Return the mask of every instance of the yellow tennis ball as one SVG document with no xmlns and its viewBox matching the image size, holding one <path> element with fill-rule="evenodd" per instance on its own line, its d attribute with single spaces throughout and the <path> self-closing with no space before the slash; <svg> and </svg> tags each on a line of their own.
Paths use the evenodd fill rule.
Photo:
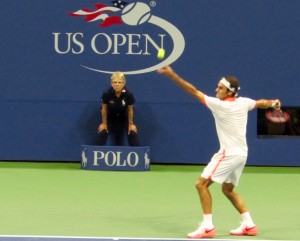
<svg viewBox="0 0 300 241">
<path fill-rule="evenodd" d="M 160 48 L 157 54 L 157 58 L 159 59 L 163 59 L 165 55 L 165 51 L 162 47 L 161 50 Z"/>
</svg>

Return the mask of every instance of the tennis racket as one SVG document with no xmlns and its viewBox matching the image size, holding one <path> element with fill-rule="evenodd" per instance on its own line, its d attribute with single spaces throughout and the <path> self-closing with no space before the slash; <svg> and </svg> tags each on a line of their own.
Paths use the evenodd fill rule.
<svg viewBox="0 0 300 241">
<path fill-rule="evenodd" d="M 276 109 L 274 110 L 266 111 L 265 115 L 266 115 L 267 120 L 274 123 L 285 123 L 289 121 L 290 119 L 290 114 L 287 112 L 280 109 Z"/>
</svg>

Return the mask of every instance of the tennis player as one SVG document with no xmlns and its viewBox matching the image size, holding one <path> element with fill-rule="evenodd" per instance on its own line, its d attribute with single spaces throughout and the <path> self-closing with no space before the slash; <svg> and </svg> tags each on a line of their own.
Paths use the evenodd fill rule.
<svg viewBox="0 0 300 241">
<path fill-rule="evenodd" d="M 158 73 L 167 76 L 184 90 L 209 108 L 214 116 L 220 147 L 219 151 L 213 156 L 208 164 L 203 171 L 200 178 L 196 181 L 195 185 L 198 192 L 203 212 L 203 220 L 199 224 L 198 228 L 193 232 L 187 234 L 188 238 L 210 238 L 215 236 L 216 234 L 212 219 L 212 199 L 209 188 L 212 183 L 216 182 L 222 184 L 222 190 L 224 194 L 241 215 L 242 223 L 238 228 L 230 231 L 230 235 L 257 235 L 258 229 L 253 221 L 244 201 L 240 195 L 233 190 L 238 184 L 241 175 L 247 159 L 248 149 L 246 139 L 246 128 L 248 115 L 248 111 L 258 108 L 280 108 L 281 104 L 279 100 L 268 100 L 262 99 L 257 101 L 247 98 L 241 97 L 237 98 L 239 88 L 240 89 L 238 80 L 234 76 L 220 78 L 216 90 L 216 98 L 207 96 L 201 91 L 178 75 L 169 65 L 157 71 Z"/>
</svg>

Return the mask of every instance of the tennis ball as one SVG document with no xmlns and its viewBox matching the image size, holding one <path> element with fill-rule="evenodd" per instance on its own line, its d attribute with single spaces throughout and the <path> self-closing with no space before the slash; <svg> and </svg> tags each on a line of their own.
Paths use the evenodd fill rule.
<svg viewBox="0 0 300 241">
<path fill-rule="evenodd" d="M 136 2 L 138 3 L 133 3 L 129 4 L 122 10 L 122 14 L 121 17 L 124 23 L 125 23 L 128 25 L 135 26 L 140 25 L 148 21 L 151 17 L 151 11 L 150 7 L 146 4 L 141 2 Z"/>
<path fill-rule="evenodd" d="M 160 48 L 157 54 L 157 58 L 159 59 L 163 59 L 165 55 L 165 51 L 162 47 L 161 50 Z"/>
</svg>

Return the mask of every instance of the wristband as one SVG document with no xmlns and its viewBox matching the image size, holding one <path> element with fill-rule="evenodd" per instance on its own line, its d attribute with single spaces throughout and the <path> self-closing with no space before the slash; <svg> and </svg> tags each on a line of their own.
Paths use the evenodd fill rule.
<svg viewBox="0 0 300 241">
<path fill-rule="evenodd" d="M 271 108 L 276 108 L 278 106 L 279 102 L 278 100 L 271 100 Z"/>
</svg>

